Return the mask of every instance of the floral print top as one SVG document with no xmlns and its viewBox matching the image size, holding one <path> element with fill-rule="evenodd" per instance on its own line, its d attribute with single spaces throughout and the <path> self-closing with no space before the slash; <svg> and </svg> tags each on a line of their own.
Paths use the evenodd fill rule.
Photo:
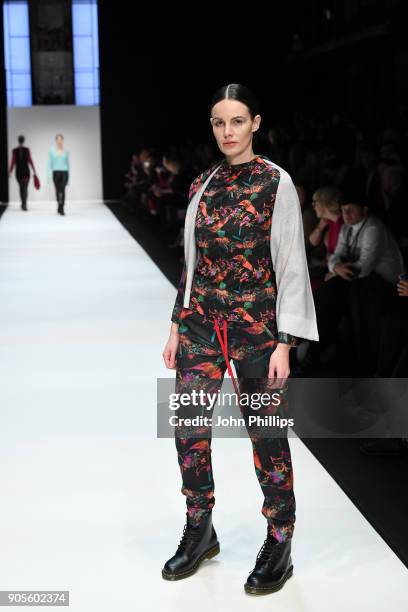
<svg viewBox="0 0 408 612">
<path fill-rule="evenodd" d="M 196 177 L 189 189 L 189 201 L 216 166 L 222 164 L 207 186 L 199 203 L 195 223 L 195 236 L 197 252 L 197 263 L 194 274 L 190 297 L 189 310 L 199 313 L 205 320 L 226 320 L 230 322 L 262 322 L 280 342 L 296 346 L 299 342 L 298 338 L 290 334 L 277 330 L 275 305 L 277 289 L 270 247 L 270 238 L 274 204 L 280 176 L 279 170 L 258 155 L 248 162 L 231 165 L 225 160 L 213 164 L 205 171 Z M 180 314 L 183 308 L 183 302 L 186 268 L 184 264 L 171 320 L 180 324 Z"/>
</svg>

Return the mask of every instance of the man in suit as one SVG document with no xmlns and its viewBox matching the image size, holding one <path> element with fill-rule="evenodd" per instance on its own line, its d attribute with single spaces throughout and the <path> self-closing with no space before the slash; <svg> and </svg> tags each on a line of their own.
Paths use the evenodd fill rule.
<svg viewBox="0 0 408 612">
<path fill-rule="evenodd" d="M 29 148 L 24 146 L 25 137 L 21 135 L 18 138 L 19 146 L 12 150 L 12 156 L 9 171 L 9 176 L 11 176 L 15 166 L 15 173 L 16 179 L 19 185 L 21 204 L 21 209 L 27 211 L 27 202 L 28 184 L 30 177 L 30 164 L 35 174 L 35 170 L 31 155 Z"/>
<path fill-rule="evenodd" d="M 336 341 L 339 323 L 346 314 L 348 342 L 343 351 L 342 362 L 352 375 L 370 375 L 374 367 L 377 344 L 377 329 L 379 317 L 390 308 L 397 298 L 398 275 L 404 271 L 404 261 L 396 240 L 387 226 L 375 215 L 369 213 L 365 192 L 355 185 L 344 189 L 340 204 L 344 223 L 341 229 L 335 251 L 328 260 L 328 267 L 333 276 L 314 292 L 314 298 L 319 335 L 319 343 L 313 343 L 309 348 L 304 366 L 304 372 L 309 366 L 316 367 L 317 359 L 324 349 Z"/>
</svg>

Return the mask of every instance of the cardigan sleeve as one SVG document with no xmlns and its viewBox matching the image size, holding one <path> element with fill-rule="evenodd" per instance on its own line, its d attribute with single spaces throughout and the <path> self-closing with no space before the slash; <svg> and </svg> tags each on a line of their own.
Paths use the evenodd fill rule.
<svg viewBox="0 0 408 612">
<path fill-rule="evenodd" d="M 173 309 L 171 317 L 171 321 L 180 324 L 180 314 L 183 307 L 183 302 L 185 285 L 186 277 L 186 263 L 184 262 L 183 268 L 180 279 L 177 292 L 176 298 Z"/>
<path fill-rule="evenodd" d="M 185 259 L 179 283 L 176 297 L 171 316 L 171 321 L 180 324 L 180 314 L 183 307 L 184 295 L 187 269 Z M 189 188 L 188 200 L 191 201 L 191 199 L 199 187 L 201 175 L 198 175 L 191 184 Z"/>
<path fill-rule="evenodd" d="M 297 337 L 291 334 L 285 332 L 279 331 L 278 334 L 278 342 L 287 344 L 290 346 L 295 347 L 299 345 L 301 340 Z"/>
<path fill-rule="evenodd" d="M 296 344 L 299 338 L 314 340 L 318 340 L 316 316 L 307 263 L 301 209 L 297 191 L 289 174 L 285 171 L 281 170 L 273 211 L 271 234 L 271 252 L 277 287 L 276 316 L 279 338 L 284 342 L 287 337 L 290 343 L 294 335 Z"/>
</svg>

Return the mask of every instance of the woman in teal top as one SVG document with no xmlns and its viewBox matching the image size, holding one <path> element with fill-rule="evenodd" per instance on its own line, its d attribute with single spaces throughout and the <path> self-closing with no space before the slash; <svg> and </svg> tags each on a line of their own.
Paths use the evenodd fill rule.
<svg viewBox="0 0 408 612">
<path fill-rule="evenodd" d="M 55 186 L 58 206 L 58 214 L 64 215 L 65 194 L 65 190 L 69 177 L 69 152 L 65 150 L 63 144 L 64 138 L 62 134 L 57 134 L 55 138 L 56 140 L 56 146 L 50 148 L 48 157 L 47 172 L 48 181 L 52 178 Z"/>
</svg>

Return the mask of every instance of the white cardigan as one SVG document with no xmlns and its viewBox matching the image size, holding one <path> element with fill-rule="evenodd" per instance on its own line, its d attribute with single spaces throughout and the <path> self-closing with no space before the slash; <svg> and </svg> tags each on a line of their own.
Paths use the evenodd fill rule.
<svg viewBox="0 0 408 612">
<path fill-rule="evenodd" d="M 305 339 L 319 341 L 315 310 L 306 256 L 302 215 L 297 191 L 288 172 L 266 158 L 267 163 L 271 164 L 279 171 L 280 175 L 273 212 L 271 228 L 271 255 L 275 274 L 277 290 L 276 309 L 276 319 L 278 332 L 284 332 Z M 186 211 L 184 230 L 184 245 L 186 268 L 186 274 L 183 307 L 189 308 L 190 295 L 196 262 L 195 221 L 199 202 L 209 182 L 220 166 L 219 164 L 192 197 Z"/>
</svg>

